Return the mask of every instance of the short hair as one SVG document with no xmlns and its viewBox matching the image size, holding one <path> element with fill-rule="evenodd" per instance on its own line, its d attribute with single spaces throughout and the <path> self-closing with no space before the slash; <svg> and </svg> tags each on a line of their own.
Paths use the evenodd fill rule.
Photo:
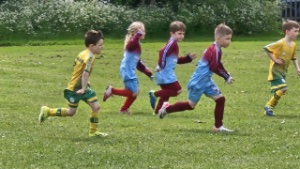
<svg viewBox="0 0 300 169">
<path fill-rule="evenodd" d="M 95 45 L 99 42 L 100 39 L 104 39 L 104 37 L 102 31 L 100 31 L 90 30 L 86 32 L 85 35 L 85 46 L 88 47 L 92 44 Z"/>
<path fill-rule="evenodd" d="M 186 30 L 186 26 L 183 22 L 179 21 L 175 21 L 171 22 L 171 23 L 169 27 L 170 32 L 174 33 L 178 31 L 181 31 L 185 32 Z"/>
<path fill-rule="evenodd" d="M 233 33 L 232 29 L 228 26 L 226 25 L 224 24 L 226 23 L 222 23 L 220 24 L 216 27 L 214 32 L 215 36 L 220 36 L 222 37 L 228 35 L 232 35 Z"/>
<path fill-rule="evenodd" d="M 282 29 L 284 34 L 286 33 L 286 30 L 291 30 L 293 28 L 299 28 L 299 23 L 295 21 L 291 20 L 287 20 L 285 21 L 284 21 L 282 25 Z"/>
</svg>

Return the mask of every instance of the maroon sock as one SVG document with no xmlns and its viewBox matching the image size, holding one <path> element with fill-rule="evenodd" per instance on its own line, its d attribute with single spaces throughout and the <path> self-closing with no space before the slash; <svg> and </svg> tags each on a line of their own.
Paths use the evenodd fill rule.
<svg viewBox="0 0 300 169">
<path fill-rule="evenodd" d="M 167 107 L 166 110 L 168 113 L 177 112 L 188 110 L 192 110 L 195 109 L 191 107 L 189 103 L 190 102 L 176 102 L 176 103 Z"/>
<path fill-rule="evenodd" d="M 112 94 L 120 96 L 128 97 L 132 97 L 132 91 L 127 89 L 122 89 L 112 88 Z"/>
<path fill-rule="evenodd" d="M 173 97 L 178 95 L 177 91 L 175 90 L 166 89 L 162 89 L 162 90 L 157 91 L 153 94 L 155 94 L 155 96 L 160 97 Z"/>
<path fill-rule="evenodd" d="M 158 112 L 162 106 L 164 102 L 165 102 L 169 101 L 169 97 L 159 97 L 159 98 L 158 102 L 156 106 L 155 113 L 158 114 Z"/>
<path fill-rule="evenodd" d="M 137 97 L 127 97 L 122 107 L 121 106 L 121 111 L 129 109 L 130 107 Z"/>
<path fill-rule="evenodd" d="M 222 119 L 223 120 L 224 109 L 225 101 L 225 97 L 222 97 L 220 98 L 216 100 L 215 99 L 216 104 L 214 113 L 215 117 L 215 127 L 219 128 L 219 127 L 223 125 Z"/>
</svg>

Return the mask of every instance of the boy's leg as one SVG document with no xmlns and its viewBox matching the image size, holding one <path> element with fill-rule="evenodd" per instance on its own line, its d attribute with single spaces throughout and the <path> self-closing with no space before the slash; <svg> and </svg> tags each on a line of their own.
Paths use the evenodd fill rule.
<svg viewBox="0 0 300 169">
<path fill-rule="evenodd" d="M 284 79 L 277 79 L 279 80 L 275 80 L 271 81 L 271 92 L 275 94 L 271 97 L 271 98 L 266 104 L 264 108 L 265 110 L 266 115 L 271 116 L 273 116 L 273 109 L 278 103 L 278 102 L 283 95 L 284 95 L 287 90 L 287 85 Z"/>
<path fill-rule="evenodd" d="M 90 119 L 89 136 L 92 137 L 96 136 L 100 136 L 104 137 L 107 136 L 107 133 L 101 133 L 98 128 L 99 118 L 99 114 L 100 106 L 98 102 L 98 99 L 95 92 L 92 89 L 88 88 L 84 94 L 82 96 L 82 100 L 86 102 L 91 108 L 92 110 L 90 114 Z"/>
<path fill-rule="evenodd" d="M 228 129 L 223 126 L 223 119 L 225 103 L 225 98 L 221 93 L 221 92 L 217 86 L 215 85 L 214 81 L 210 81 L 209 84 L 210 82 L 209 88 L 208 86 L 205 90 L 205 95 L 213 99 L 216 103 L 215 107 L 214 112 L 215 123 L 213 128 L 212 129 L 213 132 L 233 132 L 233 130 Z"/>
<path fill-rule="evenodd" d="M 67 101 L 68 101 L 69 107 L 70 108 L 50 108 L 46 106 L 42 106 L 40 110 L 39 118 L 39 122 L 42 123 L 50 116 L 59 116 L 63 117 L 68 116 L 73 116 L 76 112 L 78 105 L 79 102 L 81 98 L 81 96 L 79 96 L 74 92 L 68 90 L 64 90 L 64 96 Z"/>
<path fill-rule="evenodd" d="M 172 105 L 168 105 L 168 104 L 169 103 L 165 102 L 162 107 L 159 111 L 158 114 L 160 118 L 162 118 L 166 115 L 170 113 L 183 111 L 188 110 L 193 110 L 200 99 L 202 94 L 203 93 L 199 90 L 195 90 L 190 88 L 188 90 L 188 98 L 189 100 L 185 102 L 176 102 L 176 103 Z"/>
<path fill-rule="evenodd" d="M 156 107 L 155 111 L 156 115 L 161 107 L 162 107 L 163 103 L 168 101 L 170 97 L 174 97 L 178 95 L 182 88 L 181 87 L 177 80 L 176 82 L 169 84 L 164 84 L 160 85 L 160 86 L 162 90 L 161 90 L 154 92 L 154 95 L 157 97 L 159 97 L 159 100 Z"/>
</svg>

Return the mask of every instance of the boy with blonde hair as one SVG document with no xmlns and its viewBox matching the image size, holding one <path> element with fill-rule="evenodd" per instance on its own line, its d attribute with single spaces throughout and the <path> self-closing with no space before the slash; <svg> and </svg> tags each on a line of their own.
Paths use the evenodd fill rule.
<svg viewBox="0 0 300 169">
<path fill-rule="evenodd" d="M 90 122 L 89 135 L 90 137 L 101 136 L 107 136 L 107 133 L 102 133 L 98 131 L 99 111 L 100 108 L 96 94 L 90 87 L 89 77 L 92 71 L 92 68 L 96 57 L 95 56 L 96 54 L 100 54 L 103 47 L 104 36 L 101 31 L 89 30 L 85 35 L 85 43 L 86 49 L 79 53 L 74 62 L 74 68 L 71 79 L 69 82 L 67 87 L 64 91 L 64 97 L 68 102 L 69 108 L 50 108 L 46 106 L 42 106 L 40 112 L 39 118 L 39 122 L 42 123 L 50 116 L 56 116 L 60 117 L 71 116 L 75 115 L 80 100 L 84 101 L 90 106 L 92 110 L 90 116 Z"/>
<path fill-rule="evenodd" d="M 288 87 L 286 81 L 286 76 L 291 59 L 293 62 L 298 75 L 300 76 L 300 71 L 298 63 L 296 56 L 296 45 L 294 41 L 297 37 L 299 32 L 299 25 L 296 21 L 288 20 L 283 22 L 282 29 L 285 35 L 285 37 L 279 40 L 264 47 L 264 49 L 270 59 L 270 65 L 269 70 L 268 81 L 271 82 L 271 93 L 275 93 L 271 98 L 266 104 L 264 108 L 265 112 L 267 116 L 273 116 L 273 110 L 277 104 L 279 100 L 287 91 Z"/>
<path fill-rule="evenodd" d="M 226 71 L 221 62 L 222 54 L 221 48 L 224 47 L 224 48 L 228 47 L 231 42 L 233 32 L 231 28 L 224 24 L 219 24 L 215 29 L 214 36 L 215 34 L 215 42 L 206 49 L 195 70 L 191 77 L 187 86 L 188 92 L 188 101 L 182 102 L 177 102 L 171 106 L 168 102 L 164 102 L 163 106 L 159 111 L 158 115 L 161 119 L 165 117 L 168 113 L 178 112 L 188 110 L 193 110 L 199 101 L 203 93 L 204 95 L 211 98 L 216 102 L 216 106 L 214 111 L 215 123 L 212 129 L 213 132 L 232 132 L 233 130 L 228 129 L 223 126 L 223 117 L 225 102 L 225 98 L 217 86 L 214 82 L 212 78 L 213 72 L 220 76 L 224 78 L 225 82 L 229 84 L 232 84 L 234 80 L 227 71 Z"/>
</svg>

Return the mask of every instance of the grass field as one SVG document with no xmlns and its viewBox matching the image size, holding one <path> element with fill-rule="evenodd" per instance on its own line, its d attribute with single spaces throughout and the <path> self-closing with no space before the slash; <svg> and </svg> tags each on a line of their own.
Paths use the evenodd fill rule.
<svg viewBox="0 0 300 169">
<path fill-rule="evenodd" d="M 263 106 L 270 96 L 267 79 L 269 60 L 261 48 L 271 41 L 234 41 L 229 48 L 223 50 L 223 62 L 225 67 L 235 79 L 235 83 L 231 86 L 225 85 L 223 79 L 215 75 L 213 77 L 226 98 L 224 122 L 225 126 L 236 131 L 231 134 L 220 133 L 214 134 L 209 132 L 214 122 L 213 116 L 214 102 L 204 96 L 193 111 L 172 114 L 163 119 L 153 116 L 148 97 L 148 90 L 160 88 L 142 74 L 138 73 L 140 85 L 140 94 L 131 108 L 132 116 L 120 115 L 118 111 L 125 98 L 114 96 L 104 103 L 100 101 L 101 122 L 100 126 L 102 131 L 110 134 L 107 138 L 89 139 L 88 134 L 90 108 L 82 101 L 76 115 L 71 118 L 51 118 L 41 125 L 37 121 L 40 108 L 43 104 L 52 107 L 66 107 L 67 105 L 63 97 L 63 91 L 71 75 L 73 62 L 77 54 L 84 49 L 84 45 L 38 46 L 0 47 L 0 142 L 0 168 L 6 169 L 11 168 L 47 168 L 56 169 L 67 168 L 140 169 L 148 168 L 153 169 L 217 169 L 221 168 L 236 169 L 267 169 L 300 168 L 299 157 L 300 142 L 299 125 L 300 118 L 299 113 L 299 79 L 292 64 L 287 79 L 289 90 L 275 109 L 276 117 L 266 117 L 263 112 Z M 100 99 L 107 85 L 111 84 L 115 87 L 123 88 L 123 84 L 119 74 L 119 66 L 122 56 L 123 43 L 106 43 L 102 55 L 97 57 L 90 80 L 93 89 L 97 92 Z M 203 51 L 212 42 L 180 42 L 180 54 L 184 56 L 188 52 L 196 52 L 199 58 L 192 63 L 184 65 L 178 65 L 175 71 L 184 90 L 180 96 L 170 99 L 170 103 L 187 99 L 186 85 Z M 166 42 L 142 43 L 142 61 L 154 71 L 158 57 L 158 51 Z M 204 123 L 194 123 L 199 119 Z"/>
</svg>

